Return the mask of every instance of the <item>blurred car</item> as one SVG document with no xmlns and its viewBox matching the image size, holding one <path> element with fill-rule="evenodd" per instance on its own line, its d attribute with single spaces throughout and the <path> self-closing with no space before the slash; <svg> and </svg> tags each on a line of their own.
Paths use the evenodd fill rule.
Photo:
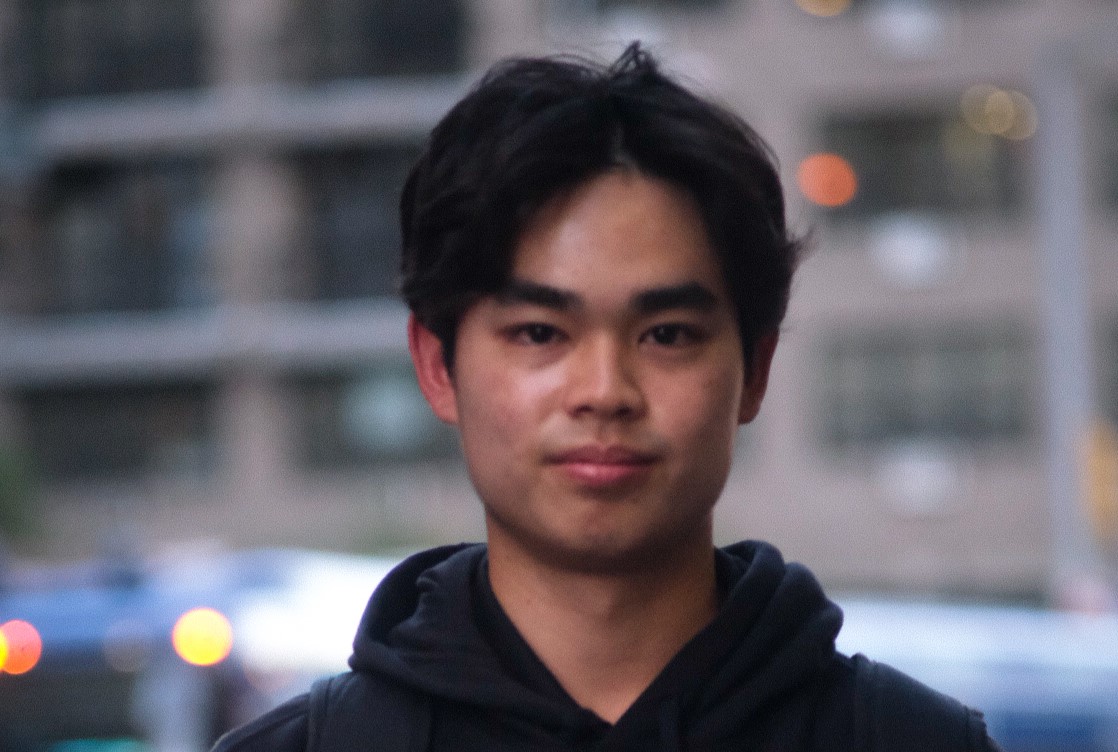
<svg viewBox="0 0 1118 752">
<path fill-rule="evenodd" d="M 848 653 L 861 653 L 891 665 L 984 712 L 990 733 L 1007 752 L 1118 752 L 1118 613 L 1085 614 L 1021 607 L 883 600 L 877 597 L 850 597 L 836 599 L 844 609 L 845 623 L 837 641 L 840 649 Z"/>
<path fill-rule="evenodd" d="M 395 560 L 291 550 L 261 550 L 235 553 L 201 553 L 139 564 L 89 562 L 58 569 L 30 571 L 0 586 L 0 633 L 9 635 L 6 660 L 0 664 L 0 750 L 26 752 L 152 752 L 204 750 L 223 732 L 307 688 L 315 678 L 345 669 L 353 636 L 368 596 Z"/>
</svg>

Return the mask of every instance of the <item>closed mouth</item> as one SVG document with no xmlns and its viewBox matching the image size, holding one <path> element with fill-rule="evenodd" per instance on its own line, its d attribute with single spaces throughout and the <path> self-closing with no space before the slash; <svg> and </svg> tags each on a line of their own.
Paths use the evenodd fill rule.
<svg viewBox="0 0 1118 752">
<path fill-rule="evenodd" d="M 649 465 L 656 461 L 657 457 L 654 453 L 617 445 L 607 446 L 592 445 L 580 447 L 555 453 L 548 458 L 550 462 L 557 464 L 569 464 L 615 466 L 634 466 Z"/>
</svg>

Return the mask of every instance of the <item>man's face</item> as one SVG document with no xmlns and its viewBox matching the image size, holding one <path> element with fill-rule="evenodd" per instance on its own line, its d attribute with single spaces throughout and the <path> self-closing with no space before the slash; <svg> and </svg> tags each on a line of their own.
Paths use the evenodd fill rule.
<svg viewBox="0 0 1118 752">
<path fill-rule="evenodd" d="M 527 228 L 515 249 L 509 288 L 470 307 L 460 321 L 453 374 L 442 365 L 436 338 L 413 321 L 410 338 L 421 385 L 439 418 L 458 426 L 469 472 L 485 508 L 491 551 L 511 550 L 558 566 L 611 571 L 670 559 L 684 547 L 711 545 L 711 515 L 729 470 L 738 425 L 757 415 L 776 335 L 764 340 L 747 375 L 732 306 L 696 208 L 687 196 L 666 183 L 617 170 L 593 179 L 545 208 Z"/>
</svg>

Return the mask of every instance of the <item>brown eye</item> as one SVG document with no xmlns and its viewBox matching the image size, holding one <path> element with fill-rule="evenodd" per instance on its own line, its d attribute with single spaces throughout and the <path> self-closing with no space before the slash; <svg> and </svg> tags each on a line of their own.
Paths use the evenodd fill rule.
<svg viewBox="0 0 1118 752">
<path fill-rule="evenodd" d="M 541 345 L 548 344 L 554 342 L 558 337 L 559 332 L 554 326 L 543 324 L 533 323 L 518 327 L 515 333 L 516 338 L 528 344 Z"/>
<path fill-rule="evenodd" d="M 667 324 L 653 327 L 648 333 L 649 338 L 656 344 L 666 346 L 678 344 L 684 339 L 686 333 L 681 325 Z"/>
</svg>

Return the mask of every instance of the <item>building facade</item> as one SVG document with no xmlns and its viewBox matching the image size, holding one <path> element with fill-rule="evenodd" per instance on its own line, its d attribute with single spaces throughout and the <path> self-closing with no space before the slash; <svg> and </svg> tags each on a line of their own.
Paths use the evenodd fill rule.
<svg viewBox="0 0 1118 752">
<path fill-rule="evenodd" d="M 837 585 L 1029 598 L 1046 590 L 1063 540 L 1057 528 L 1087 517 L 1053 510 L 1050 387 L 1061 352 L 1087 353 L 1067 363 L 1099 417 L 1118 414 L 1118 254 L 1114 253 L 1118 163 L 1118 5 L 1100 0 L 190 0 L 6 0 L 0 4 L 0 453 L 11 480 L 7 510 L 17 552 L 56 558 L 88 555 L 123 530 L 135 530 L 152 546 L 217 538 L 230 546 L 273 544 L 368 550 L 481 537 L 482 515 L 464 474 L 453 434 L 429 415 L 411 377 L 404 341 L 405 309 L 394 296 L 398 236 L 395 209 L 400 183 L 427 130 L 489 63 L 510 54 L 573 51 L 609 59 L 630 39 L 641 38 L 673 69 L 736 109 L 769 139 L 783 167 L 794 225 L 813 234 L 814 251 L 801 269 L 762 417 L 744 430 L 740 457 L 718 513 L 719 538 L 766 537 Z M 1053 351 L 1049 311 L 1044 241 L 1060 217 L 1078 218 L 1087 347 Z M 1066 129 L 1051 124 L 1046 104 L 1062 95 L 1075 106 Z M 1076 166 L 1071 196 L 1053 182 L 1068 154 Z"/>
</svg>

